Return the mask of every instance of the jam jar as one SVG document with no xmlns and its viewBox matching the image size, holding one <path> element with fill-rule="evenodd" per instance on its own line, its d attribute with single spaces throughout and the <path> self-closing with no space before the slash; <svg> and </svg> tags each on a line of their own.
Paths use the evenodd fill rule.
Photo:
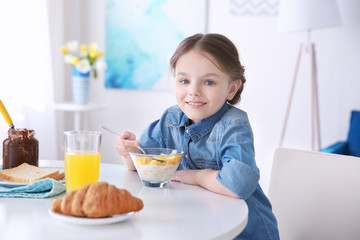
<svg viewBox="0 0 360 240">
<path fill-rule="evenodd" d="M 13 168 L 22 164 L 23 163 L 27 163 L 31 165 L 38 166 L 38 160 L 39 144 L 38 140 L 34 136 L 36 131 L 32 130 L 28 130 L 24 128 L 20 128 L 15 130 L 10 128 L 8 132 L 8 138 L 4 140 L 3 145 L 3 169 Z"/>
</svg>

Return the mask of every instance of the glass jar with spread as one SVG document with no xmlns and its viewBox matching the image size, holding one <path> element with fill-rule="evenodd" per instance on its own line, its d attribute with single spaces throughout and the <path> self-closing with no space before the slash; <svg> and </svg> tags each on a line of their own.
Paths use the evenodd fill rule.
<svg viewBox="0 0 360 240">
<path fill-rule="evenodd" d="M 3 169 L 13 168 L 22 164 L 23 163 L 27 163 L 31 165 L 38 166 L 38 160 L 39 144 L 38 140 L 34 136 L 36 131 L 32 130 L 29 130 L 22 128 L 14 130 L 15 129 L 10 128 L 8 132 L 8 138 L 4 140 L 3 145 Z"/>
</svg>

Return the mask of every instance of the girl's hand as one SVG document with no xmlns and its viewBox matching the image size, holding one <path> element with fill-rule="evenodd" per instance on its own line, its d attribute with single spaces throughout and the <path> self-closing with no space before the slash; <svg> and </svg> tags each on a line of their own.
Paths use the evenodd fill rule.
<svg viewBox="0 0 360 240">
<path fill-rule="evenodd" d="M 202 171 L 200 170 L 180 170 L 175 172 L 173 178 L 172 176 L 172 181 L 180 182 L 186 184 L 195 185 L 199 185 L 196 179 L 198 174 L 198 171 Z"/>
<path fill-rule="evenodd" d="M 118 153 L 122 156 L 124 157 L 128 157 L 129 155 L 129 151 L 135 148 L 140 144 L 138 143 L 140 142 L 136 141 L 136 135 L 130 132 L 126 131 L 119 136 L 121 137 L 117 137 L 115 143 L 115 148 Z"/>
<path fill-rule="evenodd" d="M 129 151 L 137 147 L 140 143 L 136 139 L 136 135 L 130 132 L 126 131 L 121 134 L 121 136 L 116 138 L 115 143 L 115 149 L 122 157 L 124 161 L 124 165 L 130 170 L 136 170 L 136 169 L 132 161 L 130 156 Z"/>
</svg>

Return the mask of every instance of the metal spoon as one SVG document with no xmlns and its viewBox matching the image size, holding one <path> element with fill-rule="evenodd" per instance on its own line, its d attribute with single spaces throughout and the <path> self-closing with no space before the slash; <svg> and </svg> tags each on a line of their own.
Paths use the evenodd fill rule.
<svg viewBox="0 0 360 240">
<path fill-rule="evenodd" d="M 115 135 L 120 137 L 120 134 L 109 129 L 101 125 L 97 125 L 100 127 Z"/>
<path fill-rule="evenodd" d="M 109 129 L 108 128 L 101 125 L 98 126 L 113 134 L 120 137 L 120 134 Z M 160 159 L 150 155 L 147 156 L 150 157 L 150 158 L 160 162 L 162 163 L 166 163 L 168 161 Z M 143 149 L 139 146 L 136 147 L 144 154 L 146 154 L 145 150 Z"/>
</svg>

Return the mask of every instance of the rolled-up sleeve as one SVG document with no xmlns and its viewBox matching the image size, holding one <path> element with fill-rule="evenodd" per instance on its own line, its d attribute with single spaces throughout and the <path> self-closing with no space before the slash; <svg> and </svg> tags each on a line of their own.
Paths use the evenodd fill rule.
<svg viewBox="0 0 360 240">
<path fill-rule="evenodd" d="M 236 194 L 240 197 L 245 200 L 253 194 L 256 189 L 258 182 L 259 178 L 259 174 L 251 169 L 248 165 L 245 164 L 236 159 L 232 159 L 225 163 L 220 171 L 217 176 L 217 180 L 223 185 L 231 191 Z"/>
<path fill-rule="evenodd" d="M 241 198 L 245 200 L 251 196 L 255 192 L 260 176 L 258 169 L 255 162 L 255 157 L 252 132 L 250 126 L 242 123 L 236 123 L 228 126 L 221 140 L 219 148 L 219 153 L 222 163 L 221 169 L 217 176 L 217 180 L 223 185 Z"/>
</svg>

